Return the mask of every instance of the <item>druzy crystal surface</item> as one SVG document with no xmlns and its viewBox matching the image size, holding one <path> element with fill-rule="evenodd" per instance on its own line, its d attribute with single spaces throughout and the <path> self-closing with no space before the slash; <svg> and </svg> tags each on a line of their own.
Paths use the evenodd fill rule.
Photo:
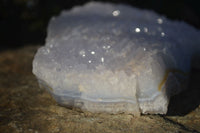
<svg viewBox="0 0 200 133">
<path fill-rule="evenodd" d="M 38 49 L 33 62 L 33 72 L 36 76 L 40 85 L 46 88 L 60 104 L 67 106 L 73 106 L 92 112 L 125 113 L 135 114 L 136 115 L 141 113 L 162 114 L 166 114 L 170 96 L 176 94 L 187 87 L 188 75 L 190 69 L 191 59 L 196 53 L 200 52 L 199 48 L 200 38 L 200 32 L 194 28 L 182 22 L 172 21 L 151 11 L 138 9 L 125 5 L 118 5 L 106 3 L 91 2 L 82 6 L 75 7 L 69 11 L 63 11 L 59 16 L 51 18 L 48 28 L 48 33 L 45 46 Z"/>
</svg>

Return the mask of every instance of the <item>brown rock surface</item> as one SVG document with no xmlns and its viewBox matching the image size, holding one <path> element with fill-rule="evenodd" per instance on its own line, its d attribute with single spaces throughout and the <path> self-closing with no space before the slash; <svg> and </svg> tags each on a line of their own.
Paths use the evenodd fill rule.
<svg viewBox="0 0 200 133">
<path fill-rule="evenodd" d="M 15 50 L 0 51 L 0 132 L 5 133 L 47 133 L 71 133 L 69 132 L 77 133 L 81 132 L 90 133 L 98 132 L 113 133 L 118 133 L 122 132 L 129 133 L 142 133 L 157 132 L 161 133 L 168 132 L 200 132 L 200 99 L 199 70 L 195 70 L 194 75 L 191 79 L 190 88 L 179 95 L 172 98 L 169 108 L 169 114 L 164 116 L 158 115 L 143 115 L 139 117 L 123 114 L 114 115 L 108 114 L 95 114 L 87 112 L 83 112 L 79 110 L 66 108 L 58 105 L 47 91 L 40 88 L 39 87 L 36 79 L 32 73 L 32 60 L 36 51 L 39 46 L 26 46 L 26 47 Z"/>
</svg>

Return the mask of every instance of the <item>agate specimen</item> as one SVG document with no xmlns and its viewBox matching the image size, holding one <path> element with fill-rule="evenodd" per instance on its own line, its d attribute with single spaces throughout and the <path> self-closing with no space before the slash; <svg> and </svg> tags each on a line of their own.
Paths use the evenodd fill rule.
<svg viewBox="0 0 200 133">
<path fill-rule="evenodd" d="M 63 105 L 76 107 L 92 112 L 123 113 L 136 114 L 166 114 L 169 101 L 171 96 L 178 93 L 187 87 L 188 76 L 190 69 L 191 60 L 194 55 L 200 51 L 200 32 L 194 28 L 183 22 L 172 21 L 151 11 L 138 9 L 125 5 L 118 5 L 106 3 L 91 2 L 83 6 L 75 7 L 69 11 L 63 11 L 59 16 L 51 18 L 48 28 L 48 33 L 45 46 L 39 48 L 33 61 L 33 72 L 36 76 L 40 85 L 46 88 L 50 92 L 57 102 Z"/>
</svg>

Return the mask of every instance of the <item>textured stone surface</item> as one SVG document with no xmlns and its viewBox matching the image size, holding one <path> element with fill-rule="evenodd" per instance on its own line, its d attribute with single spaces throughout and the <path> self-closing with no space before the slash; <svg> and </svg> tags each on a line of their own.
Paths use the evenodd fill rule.
<svg viewBox="0 0 200 133">
<path fill-rule="evenodd" d="M 200 77 L 199 79 L 200 69 L 194 69 L 192 73 L 192 81 L 189 86 L 189 89 L 181 93 L 180 95 L 172 97 L 169 108 L 171 116 L 169 115 L 165 116 L 155 115 L 143 115 L 140 117 L 136 117 L 131 115 L 123 114 L 112 115 L 108 114 L 98 114 L 80 111 L 73 108 L 72 109 L 59 106 L 48 92 L 40 88 L 35 77 L 32 73 L 32 61 L 35 53 L 39 46 L 28 46 L 30 47 L 21 48 L 17 50 L 9 51 L 4 51 L 0 53 L 0 125 L 0 132 L 7 133 L 67 133 L 77 133 L 81 132 L 92 133 L 96 132 L 115 133 L 125 132 L 126 133 L 147 133 L 151 132 L 160 133 L 165 133 L 167 132 L 172 133 L 179 132 L 183 133 L 200 132 L 200 105 Z"/>
<path fill-rule="evenodd" d="M 37 77 L 40 85 L 48 89 L 56 100 L 61 104 L 68 106 L 74 106 L 92 112 L 102 112 L 136 114 L 142 113 L 165 114 L 167 110 L 170 96 L 178 93 L 187 87 L 187 81 L 189 76 L 191 60 L 194 53 L 200 52 L 199 40 L 200 32 L 192 27 L 182 22 L 172 21 L 151 11 L 141 10 L 127 6 L 92 2 L 80 7 L 76 7 L 69 11 L 64 11 L 57 17 L 53 17 L 49 24 L 48 31 L 48 35 L 46 39 L 46 44 L 38 50 L 33 62 L 33 72 Z"/>
</svg>

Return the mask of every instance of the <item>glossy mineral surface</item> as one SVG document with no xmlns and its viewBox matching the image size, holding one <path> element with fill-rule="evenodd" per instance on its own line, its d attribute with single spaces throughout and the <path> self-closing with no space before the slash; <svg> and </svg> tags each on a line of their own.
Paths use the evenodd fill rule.
<svg viewBox="0 0 200 133">
<path fill-rule="evenodd" d="M 141 10 L 125 5 L 118 5 L 92 2 L 80 7 L 76 7 L 69 11 L 64 11 L 57 17 L 53 17 L 50 21 L 48 29 L 48 35 L 46 39 L 46 44 L 37 51 L 33 63 L 33 72 L 36 76 L 41 86 L 47 88 L 57 101 L 61 104 L 68 106 L 73 106 L 93 112 L 98 112 L 119 113 L 123 112 L 137 115 L 141 113 L 166 114 L 170 96 L 179 92 L 185 88 L 188 78 L 188 74 L 190 70 L 191 59 L 194 54 L 200 52 L 199 47 L 200 40 L 199 38 L 200 32 L 188 25 L 182 22 L 171 21 L 162 16 L 160 16 L 151 11 Z"/>
</svg>

